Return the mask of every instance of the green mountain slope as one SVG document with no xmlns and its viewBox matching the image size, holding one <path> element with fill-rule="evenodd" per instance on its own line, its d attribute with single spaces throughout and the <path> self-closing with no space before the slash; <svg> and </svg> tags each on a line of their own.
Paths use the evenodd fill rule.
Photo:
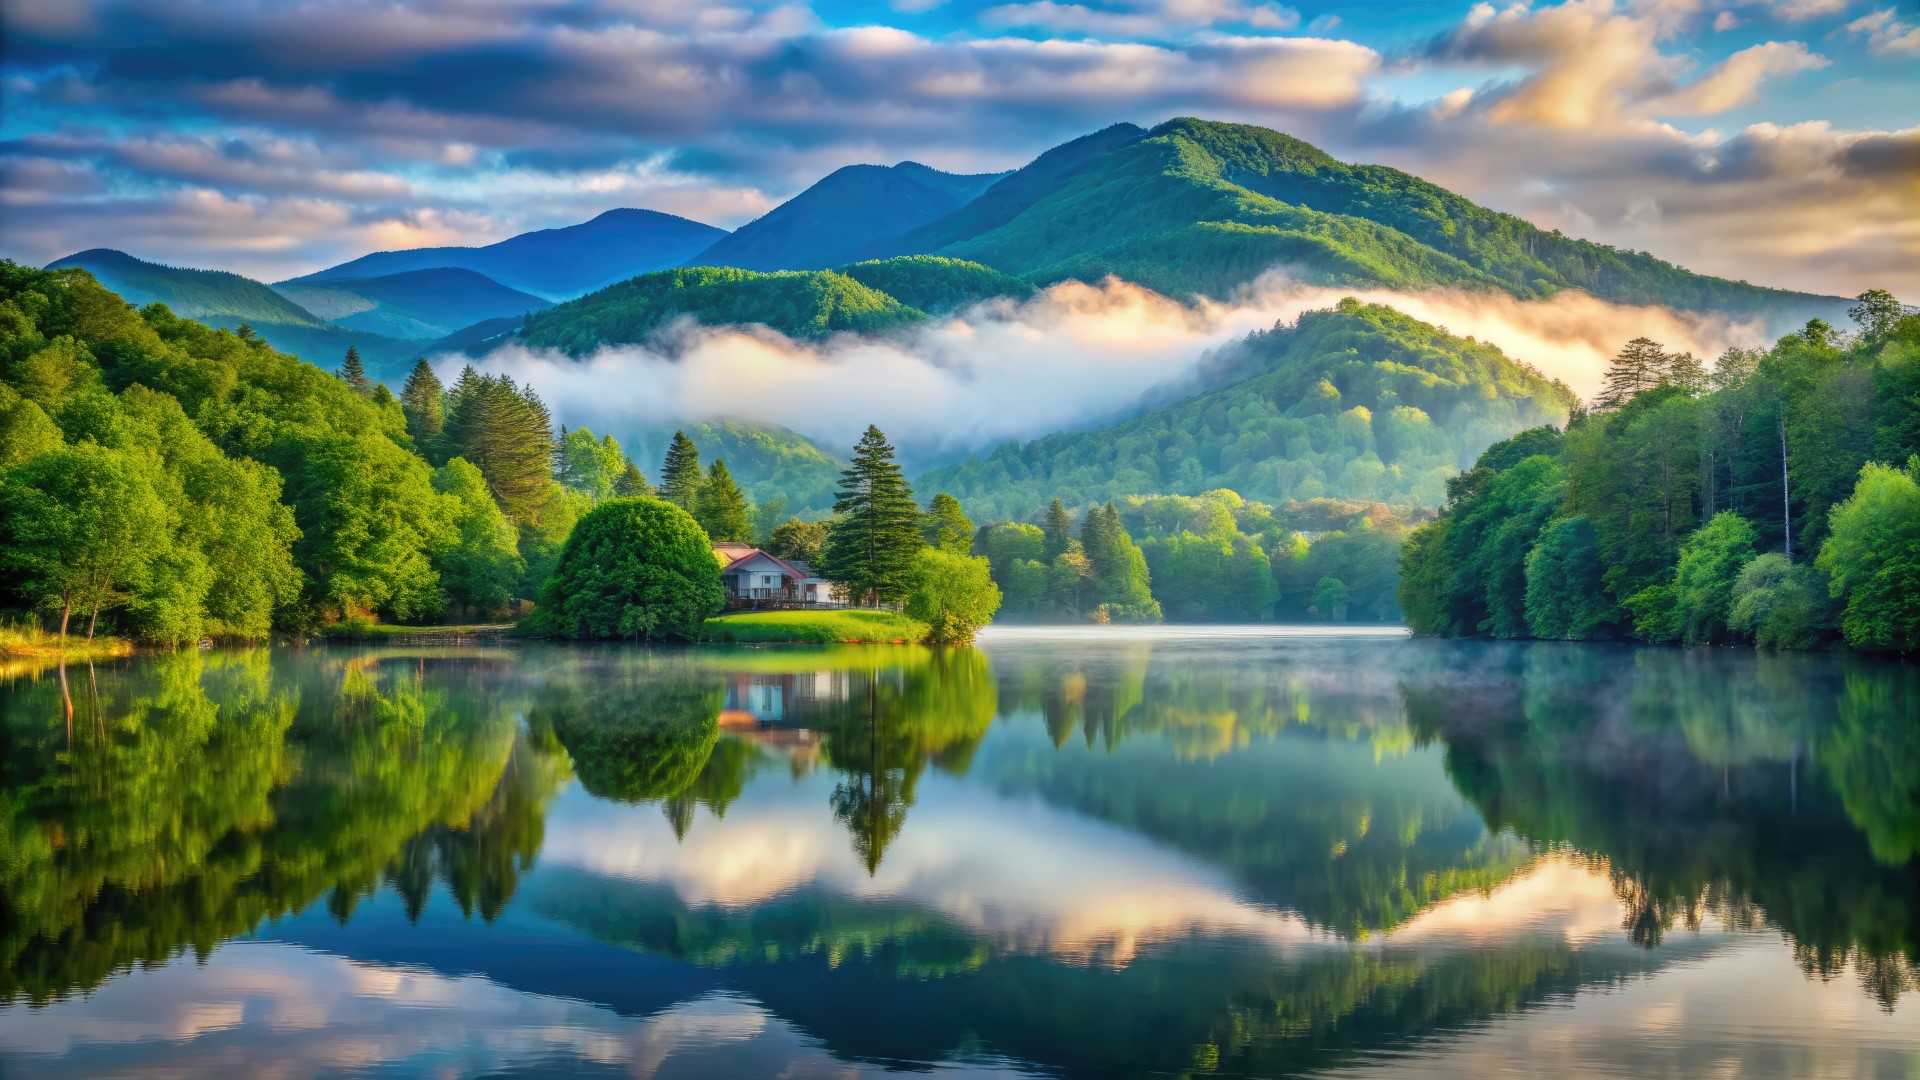
<svg viewBox="0 0 1920 1080">
<path fill-rule="evenodd" d="M 1265 503 L 1324 497 L 1435 505 L 1445 501 L 1445 479 L 1466 468 L 1486 446 L 1524 428 L 1563 421 L 1574 398 L 1567 388 L 1486 344 L 1471 342 L 1383 306 L 1347 299 L 1331 310 L 1306 312 L 1295 325 L 1250 335 L 1233 367 L 1260 372 L 1239 382 L 1097 430 L 1057 434 L 931 471 L 915 485 L 923 492 L 946 491 L 961 499 L 976 518 L 1028 515 L 1056 496 L 1073 507 L 1131 494 L 1194 494 L 1225 487 Z"/>
<path fill-rule="evenodd" d="M 1846 302 L 1697 275 L 1646 254 L 1620 250 L 1539 230 L 1520 218 L 1486 209 L 1421 179 L 1387 167 L 1344 164 L 1305 142 L 1267 129 L 1186 118 L 1171 121 L 1087 164 L 1052 192 L 998 227 L 948 243 L 935 252 L 978 261 L 1043 284 L 1069 277 L 1088 279 L 1114 274 L 1176 296 L 1224 296 L 1270 268 L 1284 264 L 1319 282 L 1417 288 L 1442 284 L 1498 288 L 1528 299 L 1575 287 L 1621 302 L 1800 317 L 1842 312 Z"/>
<path fill-rule="evenodd" d="M 637 343 L 683 314 L 709 326 L 761 324 L 798 339 L 817 340 L 842 332 L 879 334 L 924 321 L 928 312 L 940 313 L 992 297 L 1024 298 L 1034 290 L 1024 282 L 978 264 L 936 257 L 919 256 L 856 264 L 837 271 L 784 271 L 767 273 L 706 266 L 646 274 L 529 317 L 519 339 L 525 345 L 583 355 L 602 345 Z"/>
<path fill-rule="evenodd" d="M 77 267 L 88 270 L 102 285 L 138 307 L 154 302 L 164 303 L 178 316 L 200 320 L 243 319 L 259 326 L 267 324 L 324 328 L 327 321 L 262 283 L 234 273 L 173 267 L 147 262 L 117 250 L 101 248 L 79 252 L 49 264 L 47 269 Z"/>
<path fill-rule="evenodd" d="M 498 318 L 513 318 L 552 306 L 551 301 L 504 286 L 475 271 L 457 268 L 434 268 L 403 272 L 376 278 L 289 282 L 274 287 L 276 291 L 313 313 L 344 327 L 400 338 L 440 338 L 477 323 Z"/>
<path fill-rule="evenodd" d="M 679 426 L 697 446 L 703 467 L 717 458 L 725 460 L 736 481 L 756 506 L 784 498 L 789 514 L 818 518 L 829 512 L 835 500 L 834 491 L 846 462 L 805 437 L 782 426 L 723 419 Z M 675 429 L 664 427 L 637 434 L 627 441 L 651 476 L 655 474 Z"/>
<path fill-rule="evenodd" d="M 231 330 L 245 322 L 272 347 L 329 370 L 338 365 L 349 347 L 358 349 L 372 377 L 397 383 L 414 357 L 426 351 L 422 343 L 344 327 L 328 322 L 261 282 L 228 272 L 178 268 L 147 262 L 113 249 L 92 249 L 58 260 L 47 268 L 77 267 L 91 272 L 102 285 L 138 307 L 159 301 L 176 315 Z"/>
<path fill-rule="evenodd" d="M 582 224 L 521 234 L 485 247 L 442 247 L 376 252 L 292 281 L 301 282 L 382 277 L 409 271 L 447 267 L 471 269 L 509 288 L 557 300 L 569 299 L 636 275 L 681 264 L 726 234 L 724 230 L 676 216 L 643 209 L 622 208 L 608 211 Z"/>
<path fill-rule="evenodd" d="M 862 249 L 880 239 L 895 236 L 941 217 L 965 205 L 1000 178 L 1000 173 L 966 176 L 944 173 L 912 161 L 893 166 L 855 165 L 841 168 L 760 218 L 723 237 L 701 253 L 685 261 L 687 265 L 724 266 L 764 271 L 824 269 L 856 260 Z"/>
</svg>

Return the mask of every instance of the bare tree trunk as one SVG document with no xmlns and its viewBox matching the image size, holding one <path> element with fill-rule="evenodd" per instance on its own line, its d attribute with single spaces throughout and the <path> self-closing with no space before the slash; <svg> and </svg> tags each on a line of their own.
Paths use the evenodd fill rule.
<svg viewBox="0 0 1920 1080">
<path fill-rule="evenodd" d="M 62 593 L 62 607 L 59 631 L 63 644 L 68 633 L 69 622 L 72 609 L 72 602 L 70 590 Z"/>
<path fill-rule="evenodd" d="M 1784 423 L 1784 402 L 1778 423 L 1781 449 L 1784 544 L 1786 557 L 1791 560 L 1793 552 L 1792 545 L 1790 498 L 1790 481 L 1788 465 L 1787 438 Z"/>
<path fill-rule="evenodd" d="M 71 749 L 74 712 L 72 700 L 68 685 L 66 666 L 63 661 L 59 666 L 59 680 L 64 708 L 67 745 Z"/>
</svg>

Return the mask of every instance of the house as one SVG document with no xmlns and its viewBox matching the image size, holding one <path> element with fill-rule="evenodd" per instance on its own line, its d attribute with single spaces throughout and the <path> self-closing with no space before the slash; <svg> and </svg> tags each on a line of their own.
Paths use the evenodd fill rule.
<svg viewBox="0 0 1920 1080">
<path fill-rule="evenodd" d="M 794 560 L 783 560 L 745 543 L 723 542 L 713 544 L 713 551 L 722 568 L 721 573 L 729 607 L 846 606 L 845 589 L 818 576 L 807 564 Z"/>
</svg>

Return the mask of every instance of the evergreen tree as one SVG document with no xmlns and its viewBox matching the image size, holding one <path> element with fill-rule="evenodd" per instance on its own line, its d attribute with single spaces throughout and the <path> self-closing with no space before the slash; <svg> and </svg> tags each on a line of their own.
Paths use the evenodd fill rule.
<svg viewBox="0 0 1920 1080">
<path fill-rule="evenodd" d="M 715 459 L 696 497 L 694 515 L 713 542 L 748 541 L 751 527 L 749 511 L 745 497 L 723 460 Z"/>
<path fill-rule="evenodd" d="M 1704 365 L 1690 352 L 1681 352 L 1670 356 L 1664 372 L 1664 381 L 1691 394 L 1699 394 L 1708 387 L 1708 378 Z"/>
<path fill-rule="evenodd" d="M 615 494 L 620 497 L 653 496 L 654 490 L 631 457 L 625 459 L 622 470 L 615 484 Z"/>
<path fill-rule="evenodd" d="M 1045 560 L 1050 561 L 1067 551 L 1071 533 L 1071 518 L 1060 499 L 1054 498 L 1046 511 L 1043 528 L 1045 539 Z"/>
<path fill-rule="evenodd" d="M 1144 555 L 1131 539 L 1112 502 L 1090 509 L 1082 524 L 1080 546 L 1089 564 L 1090 586 L 1087 606 L 1094 611 L 1104 610 L 1105 621 L 1148 622 L 1158 621 L 1161 616 L 1160 606 L 1151 593 L 1149 572 Z"/>
<path fill-rule="evenodd" d="M 1626 344 L 1611 364 L 1604 378 L 1603 390 L 1594 403 L 1597 408 L 1616 409 L 1622 406 L 1636 394 L 1659 385 L 1665 378 L 1670 361 L 1661 344 L 1644 337 L 1637 337 Z"/>
<path fill-rule="evenodd" d="M 846 587 L 850 595 L 870 602 L 888 603 L 901 599 L 908 587 L 912 561 L 924 544 L 921 529 L 921 515 L 900 466 L 894 461 L 894 450 L 878 427 L 870 425 L 853 452 L 848 468 L 844 470 L 834 509 L 840 516 L 830 530 L 820 568 L 824 576 Z"/>
<path fill-rule="evenodd" d="M 501 509 L 517 526 L 531 522 L 553 487 L 552 465 L 554 444 L 548 411 L 531 388 L 520 389 L 508 376 L 477 376 L 469 368 L 455 388 L 445 428 L 445 446 L 450 455 L 464 457 L 480 470 Z"/>
<path fill-rule="evenodd" d="M 939 493 L 930 501 L 923 526 L 923 532 L 927 545 L 953 554 L 964 555 L 969 553 L 972 543 L 974 528 L 957 499 L 946 493 Z"/>
<path fill-rule="evenodd" d="M 681 431 L 676 431 L 663 461 L 659 493 L 661 498 L 691 512 L 702 480 L 698 452 L 694 443 Z"/>
<path fill-rule="evenodd" d="M 366 373 L 360 356 L 356 347 L 350 345 L 346 352 L 343 364 L 338 371 L 338 376 L 357 392 L 366 395 L 371 394 L 373 385 Z"/>
<path fill-rule="evenodd" d="M 413 438 L 415 450 L 430 461 L 438 460 L 438 445 L 444 430 L 444 387 L 423 356 L 418 359 L 404 384 L 400 400 L 402 411 L 406 418 L 408 434 Z"/>
</svg>

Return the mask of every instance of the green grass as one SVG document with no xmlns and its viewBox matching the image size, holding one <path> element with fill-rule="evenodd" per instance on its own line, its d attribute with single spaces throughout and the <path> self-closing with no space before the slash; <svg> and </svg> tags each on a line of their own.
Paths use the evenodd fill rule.
<svg viewBox="0 0 1920 1080">
<path fill-rule="evenodd" d="M 795 643 L 816 644 L 859 643 L 863 644 L 916 643 L 923 640 L 929 630 L 925 624 L 897 613 L 868 610 L 790 611 L 742 612 L 709 619 L 704 625 L 703 636 L 708 641 L 739 644 L 760 643 Z"/>
<path fill-rule="evenodd" d="M 511 629 L 511 624 L 500 623 L 449 625 L 401 625 L 380 623 L 364 618 L 347 618 L 322 629 L 319 635 L 328 639 L 370 641 L 427 637 L 470 636 L 504 633 Z"/>
<path fill-rule="evenodd" d="M 78 660 L 101 659 L 129 655 L 134 649 L 127 639 L 102 635 L 90 640 L 82 633 L 71 633 L 63 639 L 59 634 L 48 632 L 30 622 L 0 624 L 0 659 L 39 657 Z"/>
</svg>

